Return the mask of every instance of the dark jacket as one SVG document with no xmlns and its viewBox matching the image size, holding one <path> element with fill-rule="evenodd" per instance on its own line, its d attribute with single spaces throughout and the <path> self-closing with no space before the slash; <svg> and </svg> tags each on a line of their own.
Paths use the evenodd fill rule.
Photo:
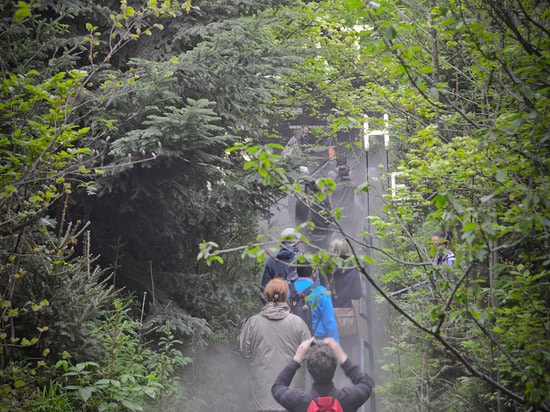
<svg viewBox="0 0 550 412">
<path fill-rule="evenodd" d="M 290 266 L 299 250 L 296 246 L 286 244 L 282 244 L 280 249 L 275 258 L 271 257 L 268 260 L 265 267 L 261 283 L 262 287 L 266 286 L 268 282 L 274 278 L 279 277 L 285 280 L 289 277 L 287 276 L 295 269 Z"/>
<path fill-rule="evenodd" d="M 312 204 L 311 209 L 301 200 L 297 198 L 295 209 L 295 225 L 298 226 L 306 222 L 310 221 L 314 224 L 314 228 L 310 229 L 308 225 L 302 232 L 308 239 L 310 243 L 318 248 L 328 250 L 330 243 L 330 238 L 333 232 L 329 220 L 319 213 L 325 209 L 330 210 L 330 205 L 326 201 L 322 208 L 319 204 Z M 316 248 L 308 247 L 312 252 Z"/>
<path fill-rule="evenodd" d="M 355 206 L 355 187 L 351 181 L 349 177 L 347 178 L 341 178 L 336 184 L 336 186 L 330 197 L 332 206 L 334 208 L 342 208 L 342 214 L 344 217 L 348 216 L 353 217 L 354 210 Z"/>
<path fill-rule="evenodd" d="M 334 272 L 329 277 L 328 286 L 331 292 L 333 307 L 352 307 L 352 299 L 355 300 L 360 299 L 362 295 L 362 289 L 360 271 L 356 268 L 336 268 Z"/>
<path fill-rule="evenodd" d="M 337 389 L 332 382 L 322 384 L 314 383 L 312 390 L 304 390 L 289 388 L 291 382 L 295 374 L 300 369 L 300 364 L 293 360 L 280 372 L 272 387 L 272 393 L 275 400 L 290 412 L 306 412 L 311 401 L 318 396 L 329 396 L 332 392 L 332 396 L 339 400 L 344 412 L 355 412 L 359 407 L 365 403 L 370 396 L 374 385 L 372 378 L 365 373 L 361 372 L 359 366 L 355 365 L 348 359 L 341 366 L 345 373 L 354 385 Z"/>
<path fill-rule="evenodd" d="M 356 194 L 356 188 L 352 181 L 348 178 L 341 178 L 336 184 L 336 186 L 330 197 L 331 203 L 333 209 L 339 208 L 341 213 L 339 224 L 344 232 L 348 235 L 355 237 L 359 235 L 363 229 L 365 216 L 366 212 L 365 207 L 366 201 L 364 192 L 359 190 Z"/>
</svg>

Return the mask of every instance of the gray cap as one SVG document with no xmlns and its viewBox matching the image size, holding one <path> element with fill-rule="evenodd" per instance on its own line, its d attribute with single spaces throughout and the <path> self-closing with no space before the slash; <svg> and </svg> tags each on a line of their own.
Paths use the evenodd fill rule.
<svg viewBox="0 0 550 412">
<path fill-rule="evenodd" d="M 299 237 L 297 233 L 294 228 L 286 228 L 280 233 L 280 238 L 286 238 L 282 240 L 282 243 L 289 243 L 294 244 L 299 242 Z"/>
</svg>

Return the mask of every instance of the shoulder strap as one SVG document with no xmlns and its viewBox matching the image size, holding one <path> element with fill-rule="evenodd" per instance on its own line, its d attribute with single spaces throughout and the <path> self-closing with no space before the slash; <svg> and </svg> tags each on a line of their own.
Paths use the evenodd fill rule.
<svg viewBox="0 0 550 412">
<path fill-rule="evenodd" d="M 294 283 L 294 281 L 288 281 L 287 284 L 288 282 L 288 287 L 290 291 L 290 292 L 294 292 L 296 291 Z"/>
<path fill-rule="evenodd" d="M 299 298 L 299 294 L 296 289 L 294 283 L 295 282 L 288 282 L 288 290 L 289 288 L 288 299 L 289 301 L 295 304 L 298 302 Z"/>
<path fill-rule="evenodd" d="M 316 287 L 315 283 L 313 283 L 301 292 L 302 293 L 304 297 L 308 296 L 311 291 Z"/>
</svg>

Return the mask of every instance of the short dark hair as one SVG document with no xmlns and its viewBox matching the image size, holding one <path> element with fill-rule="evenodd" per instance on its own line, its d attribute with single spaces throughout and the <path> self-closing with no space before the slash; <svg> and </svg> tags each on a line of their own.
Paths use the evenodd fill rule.
<svg viewBox="0 0 550 412">
<path fill-rule="evenodd" d="M 299 264 L 298 266 L 297 264 L 296 270 L 299 277 L 304 277 L 311 278 L 312 276 L 313 269 L 312 269 L 311 265 L 307 264 Z"/>
<path fill-rule="evenodd" d="M 315 383 L 329 383 L 332 381 L 337 365 L 337 361 L 336 356 L 332 348 L 326 344 L 322 343 L 320 344 L 316 344 L 311 347 L 306 357 L 307 369 Z"/>
<path fill-rule="evenodd" d="M 432 235 L 432 237 L 435 236 L 441 239 L 445 239 L 448 243 L 449 242 L 452 240 L 452 235 L 450 232 L 442 230 L 436 230 Z"/>
</svg>

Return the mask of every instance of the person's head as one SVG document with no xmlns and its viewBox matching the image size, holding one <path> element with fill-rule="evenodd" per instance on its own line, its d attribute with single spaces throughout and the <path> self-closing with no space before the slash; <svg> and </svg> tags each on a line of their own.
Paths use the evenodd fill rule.
<svg viewBox="0 0 550 412">
<path fill-rule="evenodd" d="M 318 344 L 312 345 L 308 352 L 306 359 L 307 369 L 315 383 L 329 383 L 332 381 L 337 365 L 337 361 L 336 356 L 332 348 L 327 344 L 322 343 Z"/>
<path fill-rule="evenodd" d="M 281 241 L 283 245 L 289 245 L 294 246 L 298 244 L 300 240 L 298 235 L 294 228 L 286 228 L 281 232 L 280 237 Z"/>
<path fill-rule="evenodd" d="M 451 238 L 450 233 L 445 232 L 441 230 L 437 230 L 431 235 L 431 240 L 434 244 L 439 245 L 448 245 L 450 242 Z"/>
<path fill-rule="evenodd" d="M 349 175 L 349 166 L 345 165 L 339 165 L 337 169 L 339 178 L 348 177 Z"/>
<path fill-rule="evenodd" d="M 311 180 L 306 180 L 304 184 L 304 191 L 307 195 L 311 195 L 317 193 L 318 191 L 317 186 L 315 181 Z"/>
<path fill-rule="evenodd" d="M 341 239 L 337 238 L 339 239 L 335 239 L 331 242 L 330 251 L 331 253 L 336 255 L 340 257 L 348 257 L 350 254 L 350 249 L 348 243 L 344 240 L 346 239 Z"/>
<path fill-rule="evenodd" d="M 298 276 L 298 277 L 313 278 L 313 268 L 308 264 L 298 264 L 296 268 Z"/>
<path fill-rule="evenodd" d="M 303 165 L 302 165 L 298 167 L 298 171 L 299 171 L 301 175 L 305 176 L 309 176 L 309 168 L 307 166 Z"/>
<path fill-rule="evenodd" d="M 264 290 L 264 294 L 267 302 L 273 302 L 275 303 L 286 302 L 287 298 L 287 285 L 286 281 L 281 278 L 274 278 L 268 282 Z"/>
</svg>

